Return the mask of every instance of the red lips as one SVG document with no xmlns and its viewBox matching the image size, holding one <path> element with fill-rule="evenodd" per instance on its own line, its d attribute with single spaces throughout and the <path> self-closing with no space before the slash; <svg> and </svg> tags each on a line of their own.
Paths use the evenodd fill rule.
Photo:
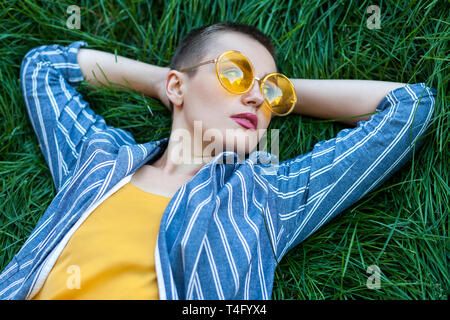
<svg viewBox="0 0 450 320">
<path fill-rule="evenodd" d="M 252 129 L 256 130 L 258 121 L 258 119 L 256 115 L 252 113 L 239 113 L 241 114 L 236 114 L 231 116 L 232 119 L 239 124 L 244 127 L 248 129 Z"/>
</svg>

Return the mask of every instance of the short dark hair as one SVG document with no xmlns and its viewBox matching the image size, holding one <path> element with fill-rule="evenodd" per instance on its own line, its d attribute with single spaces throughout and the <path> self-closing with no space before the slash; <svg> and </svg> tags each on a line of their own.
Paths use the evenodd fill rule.
<svg viewBox="0 0 450 320">
<path fill-rule="evenodd" d="M 221 22 L 203 26 L 192 30 L 183 37 L 171 59 L 170 65 L 170 69 L 177 70 L 199 63 L 199 59 L 203 58 L 207 52 L 207 44 L 214 34 L 220 32 L 236 32 L 247 35 L 261 43 L 270 53 L 276 62 L 276 51 L 271 39 L 266 35 L 255 27 L 250 25 L 233 22 Z M 189 78 L 194 77 L 197 71 L 197 68 L 186 72 Z M 171 113 L 173 117 L 173 105 L 169 100 Z"/>
</svg>

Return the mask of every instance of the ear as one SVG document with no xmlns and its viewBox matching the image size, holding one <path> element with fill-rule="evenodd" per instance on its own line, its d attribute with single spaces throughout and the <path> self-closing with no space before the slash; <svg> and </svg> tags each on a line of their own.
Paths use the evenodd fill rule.
<svg viewBox="0 0 450 320">
<path fill-rule="evenodd" d="M 174 70 L 170 70 L 167 76 L 166 81 L 166 92 L 168 99 L 174 104 L 174 109 L 182 105 L 184 99 L 185 87 L 184 83 L 185 77 L 181 72 Z"/>
</svg>

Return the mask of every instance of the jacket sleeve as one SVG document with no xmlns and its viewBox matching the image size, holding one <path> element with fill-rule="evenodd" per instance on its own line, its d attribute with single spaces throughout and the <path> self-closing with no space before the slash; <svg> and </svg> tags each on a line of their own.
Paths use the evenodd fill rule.
<svg viewBox="0 0 450 320">
<path fill-rule="evenodd" d="M 427 86 L 423 83 L 416 83 L 390 91 L 380 102 L 374 115 L 367 121 L 361 121 L 355 128 L 341 130 L 335 138 L 317 143 L 310 153 L 280 163 L 277 172 L 277 200 L 282 211 L 278 216 L 279 236 L 278 252 L 281 256 L 309 236 L 334 217 L 377 187 L 410 158 L 420 139 L 424 134 L 431 121 L 435 102 L 436 90 Z"/>
<path fill-rule="evenodd" d="M 84 80 L 82 73 L 77 61 L 77 54 L 80 48 L 88 44 L 83 41 L 77 41 L 67 46 L 55 45 L 45 45 L 31 49 L 25 56 L 21 65 L 21 87 L 28 115 L 38 139 L 39 145 L 49 168 L 56 188 L 59 191 L 70 176 L 79 158 L 83 143 L 96 133 L 108 131 L 108 135 L 119 144 L 127 144 L 135 142 L 131 134 L 122 130 L 107 126 L 104 119 L 94 113 L 80 93 L 75 90 L 75 86 Z"/>
</svg>

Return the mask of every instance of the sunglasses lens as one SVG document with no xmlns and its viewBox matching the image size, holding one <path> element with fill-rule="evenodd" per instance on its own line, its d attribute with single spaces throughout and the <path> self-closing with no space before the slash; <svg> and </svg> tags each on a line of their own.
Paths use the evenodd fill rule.
<svg viewBox="0 0 450 320">
<path fill-rule="evenodd" d="M 266 78 L 263 84 L 262 89 L 267 103 L 271 109 L 273 113 L 280 116 L 285 115 L 291 112 L 296 102 L 296 98 L 295 91 L 292 84 L 288 78 L 281 74 L 273 74 Z"/>
<path fill-rule="evenodd" d="M 227 52 L 221 56 L 217 64 L 217 74 L 221 83 L 225 88 L 233 93 L 243 93 L 249 89 L 253 81 L 253 74 L 251 65 L 246 57 L 241 54 L 237 52 Z"/>
</svg>

